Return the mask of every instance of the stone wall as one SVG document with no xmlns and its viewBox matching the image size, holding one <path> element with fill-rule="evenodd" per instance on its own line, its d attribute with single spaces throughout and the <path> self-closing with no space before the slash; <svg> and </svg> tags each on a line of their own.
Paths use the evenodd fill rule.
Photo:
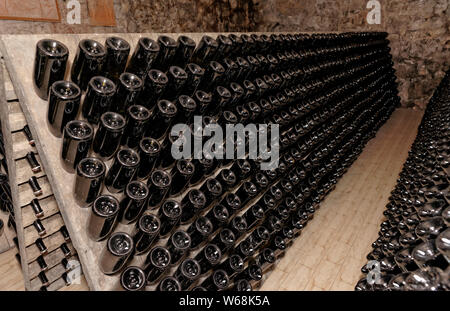
<svg viewBox="0 0 450 311">
<path fill-rule="evenodd" d="M 86 0 L 80 0 L 82 7 L 82 25 L 69 25 L 65 22 L 66 10 L 65 0 L 58 0 L 63 18 L 62 23 L 54 23 L 11 21 L 0 21 L 0 33 L 68 33 L 141 32 L 202 32 L 285 31 L 308 32 L 363 31 L 380 30 L 390 32 L 392 52 L 399 81 L 399 88 L 403 106 L 423 108 L 444 74 L 445 69 L 450 68 L 450 0 L 379 0 L 382 6 L 382 17 L 380 25 L 368 25 L 366 21 L 367 11 L 366 7 L 368 0 L 114 0 L 117 23 L 117 27 L 89 27 Z"/>
<path fill-rule="evenodd" d="M 402 100 L 402 106 L 424 108 L 430 97 L 444 75 L 444 71 L 450 67 L 450 0 L 380 0 L 382 7 L 382 17 L 380 25 L 367 25 L 366 18 L 368 11 L 366 7 L 368 0 L 346 0 L 342 1 L 328 0 L 268 0 L 261 3 L 262 20 L 258 20 L 257 31 L 350 31 L 380 30 L 388 32 L 399 83 L 399 89 Z"/>
</svg>

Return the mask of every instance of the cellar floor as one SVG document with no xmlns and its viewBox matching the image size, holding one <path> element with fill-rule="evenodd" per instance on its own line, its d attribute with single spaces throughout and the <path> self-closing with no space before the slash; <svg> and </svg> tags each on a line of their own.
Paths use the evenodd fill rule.
<svg viewBox="0 0 450 311">
<path fill-rule="evenodd" d="M 336 188 L 323 202 L 312 220 L 264 283 L 262 290 L 290 290 L 294 291 L 305 290 L 352 290 L 361 276 L 360 268 L 367 263 L 365 257 L 370 251 L 372 242 L 377 239 L 379 226 L 382 221 L 384 210 L 410 148 L 417 134 L 417 129 L 422 117 L 422 112 L 409 109 L 397 109 L 387 123 L 381 128 L 376 137 L 368 143 L 362 154 L 338 183 Z"/>
<path fill-rule="evenodd" d="M 391 118 L 380 130 L 375 138 L 370 141 L 359 158 L 339 182 L 335 190 L 325 199 L 315 216 L 264 283 L 262 290 L 352 290 L 360 277 L 360 268 L 366 263 L 365 256 L 369 253 L 371 244 L 377 237 L 378 229 L 383 217 L 382 213 L 387 203 L 390 192 L 394 187 L 398 176 L 417 131 L 423 112 L 407 109 L 397 109 Z M 19 265 L 14 257 L 16 250 L 14 249 L 0 255 L 0 290 L 24 290 L 23 279 Z M 77 288 L 81 290 L 88 289 L 84 281 Z"/>
</svg>

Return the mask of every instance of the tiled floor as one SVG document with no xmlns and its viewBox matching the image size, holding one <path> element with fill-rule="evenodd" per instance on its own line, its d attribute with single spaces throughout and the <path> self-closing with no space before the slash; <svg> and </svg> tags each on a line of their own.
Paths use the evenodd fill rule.
<svg viewBox="0 0 450 311">
<path fill-rule="evenodd" d="M 406 159 L 408 151 L 416 135 L 422 113 L 417 111 L 402 109 L 398 109 L 391 118 L 380 130 L 376 138 L 369 142 L 364 151 L 359 158 L 339 182 L 336 188 L 321 205 L 315 216 L 264 283 L 262 290 L 353 290 L 356 283 L 361 276 L 360 268 L 366 263 L 365 256 L 369 253 L 372 243 L 376 238 L 383 215 L 382 214 L 391 191 L 394 187 L 402 166 Z"/>
<path fill-rule="evenodd" d="M 359 158 L 339 182 L 335 190 L 328 196 L 304 231 L 264 283 L 262 290 L 352 290 L 360 277 L 360 269 L 366 262 L 365 257 L 370 250 L 370 245 L 376 238 L 385 205 L 403 164 L 406 159 L 409 148 L 415 137 L 422 114 L 414 110 L 398 109 L 375 137 L 367 146 Z M 0 290 L 24 290 L 20 267 L 14 257 L 15 250 L 0 255 Z M 79 289 L 85 289 L 87 285 L 83 284 Z"/>
</svg>

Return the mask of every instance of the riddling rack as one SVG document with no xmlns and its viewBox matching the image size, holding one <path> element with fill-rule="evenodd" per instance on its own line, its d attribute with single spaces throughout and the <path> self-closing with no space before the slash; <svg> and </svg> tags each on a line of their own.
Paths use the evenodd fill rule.
<svg viewBox="0 0 450 311">
<path fill-rule="evenodd" d="M 91 209 L 81 208 L 76 204 L 72 195 L 75 175 L 67 173 L 61 166 L 60 157 L 61 139 L 54 137 L 50 132 L 44 122 L 47 112 L 47 103 L 39 98 L 34 91 L 30 68 L 33 68 L 34 55 L 36 44 L 40 39 L 49 38 L 60 41 L 66 45 L 70 52 L 69 65 L 73 61 L 79 41 L 88 38 L 103 42 L 110 36 L 116 36 L 112 34 L 92 35 L 53 35 L 35 35 L 13 36 L 6 35 L 1 37 L 1 51 L 6 60 L 6 65 L 10 74 L 22 108 L 24 112 L 32 133 L 36 140 L 37 150 L 41 156 L 41 160 L 46 170 L 48 180 L 52 186 L 56 200 L 61 208 L 61 212 L 81 261 L 86 278 L 91 289 L 96 290 L 111 290 L 118 284 L 118 276 L 107 276 L 101 272 L 98 263 L 99 256 L 105 245 L 106 241 L 100 242 L 94 242 L 87 235 L 86 224 Z M 136 46 L 140 37 L 149 37 L 155 40 L 161 34 L 118 34 L 129 42 L 132 47 Z M 115 231 L 131 233 L 135 225 L 127 225 L 119 224 Z M 135 256 L 130 265 L 142 266 L 146 254 L 139 256 Z M 218 34 L 187 34 L 198 43 L 202 35 L 209 35 L 214 37 Z M 167 34 L 173 37 L 183 34 Z M 164 244 L 165 240 L 160 240 L 158 244 Z M 110 167 L 111 161 L 105 164 Z"/>
<path fill-rule="evenodd" d="M 87 235 L 86 225 L 90 210 L 81 208 L 76 203 L 72 195 L 75 176 L 64 171 L 60 163 L 60 151 L 61 143 L 60 139 L 53 136 L 43 122 L 46 118 L 48 104 L 37 96 L 33 88 L 32 76 L 30 70 L 33 66 L 36 44 L 40 39 L 51 38 L 63 42 L 68 48 L 70 52 L 69 63 L 72 64 L 79 41 L 88 38 L 103 42 L 110 36 L 120 36 L 129 42 L 132 47 L 136 46 L 140 37 L 148 37 L 156 40 L 160 34 L 103 34 L 69 35 L 54 34 L 48 35 L 7 35 L 1 36 L 1 52 L 5 59 L 5 63 L 26 119 L 35 140 L 37 150 L 41 156 L 41 161 L 46 170 L 48 180 L 52 186 L 55 198 L 60 209 L 63 218 L 71 237 L 73 245 L 79 256 L 88 285 L 91 290 L 110 290 L 118 283 L 118 276 L 109 276 L 101 273 L 98 263 L 98 258 L 105 245 L 106 241 L 100 243 L 92 241 Z M 186 34 L 198 43 L 203 35 L 217 36 L 217 34 L 203 33 L 199 34 Z M 116 231 L 131 233 L 133 226 L 119 225 Z M 141 265 L 146 256 L 136 256 L 131 265 Z"/>
<path fill-rule="evenodd" d="M 29 141 L 23 130 L 27 123 L 10 79 L 2 61 L 0 68 L 0 77 L 4 77 L 0 86 L 0 97 L 1 103 L 0 112 L 2 123 L 2 130 L 5 142 L 5 150 L 14 209 L 17 234 L 17 239 L 21 263 L 26 289 L 31 291 L 44 290 L 54 291 L 69 285 L 71 281 L 69 275 L 71 271 L 81 271 L 80 266 L 76 252 L 69 238 L 63 235 L 61 229 L 64 230 L 65 226 L 44 169 L 41 164 L 41 170 L 34 173 L 27 161 L 26 156 L 27 152 L 33 152 L 40 163 L 40 158 L 35 147 Z M 39 218 L 47 233 L 39 235 L 33 224 L 38 219 L 29 203 L 34 199 L 38 199 L 44 215 Z M 27 182 L 32 176 L 36 177 L 42 189 L 42 195 L 36 197 Z M 38 249 L 36 242 L 40 238 L 46 248 L 45 252 Z M 67 247 L 65 251 L 63 244 Z"/>
</svg>

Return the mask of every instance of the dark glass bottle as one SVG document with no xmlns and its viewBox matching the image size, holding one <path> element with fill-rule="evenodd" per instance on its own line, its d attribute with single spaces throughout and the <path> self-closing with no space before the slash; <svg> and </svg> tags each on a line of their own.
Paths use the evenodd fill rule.
<svg viewBox="0 0 450 311">
<path fill-rule="evenodd" d="M 30 145 L 34 147 L 35 145 L 35 141 L 31 132 L 28 125 L 26 125 L 23 127 L 23 131 Z M 3 154 L 5 153 L 3 152 L 2 152 Z M 2 163 L 3 165 L 5 164 L 3 163 Z"/>
<path fill-rule="evenodd" d="M 166 276 L 168 277 L 163 278 L 159 284 L 158 287 L 158 291 L 163 292 L 177 292 L 181 291 L 181 285 L 179 281 L 175 278 L 171 276 Z"/>
<path fill-rule="evenodd" d="M 158 37 L 157 41 L 159 45 L 160 50 L 156 59 L 152 67 L 160 70 L 165 72 L 168 68 L 173 62 L 175 55 L 177 47 L 177 43 L 174 39 L 166 35 L 162 35 Z"/>
<path fill-rule="evenodd" d="M 211 221 L 208 218 L 201 216 L 190 226 L 187 230 L 191 237 L 191 249 L 194 249 L 202 247 L 206 242 L 212 232 L 213 228 Z"/>
<path fill-rule="evenodd" d="M 210 105 L 212 101 L 212 94 L 208 92 L 206 92 L 202 90 L 198 90 L 194 93 L 194 97 L 197 103 L 197 109 L 195 113 L 195 115 L 204 115 Z"/>
<path fill-rule="evenodd" d="M 93 141 L 93 151 L 101 158 L 107 160 L 113 157 L 119 149 L 122 136 L 125 128 L 126 122 L 125 118 L 121 115 L 117 113 L 113 112 L 105 112 L 100 118 L 100 124 Z"/>
<path fill-rule="evenodd" d="M 153 111 L 152 116 L 149 122 L 153 125 L 148 128 L 146 135 L 153 138 L 159 140 L 165 137 L 178 111 L 176 106 L 173 102 L 166 100 L 160 100 L 157 104 Z"/>
<path fill-rule="evenodd" d="M 244 218 L 240 216 L 235 216 L 231 221 L 229 227 L 230 230 L 232 230 L 237 240 L 239 237 L 245 234 L 247 230 L 248 229 L 247 224 Z"/>
<path fill-rule="evenodd" d="M 264 248 L 255 259 L 255 263 L 263 270 L 267 269 L 275 263 L 276 259 L 274 252 L 269 248 Z"/>
<path fill-rule="evenodd" d="M 273 216 L 277 217 L 282 223 L 284 223 L 288 220 L 290 216 L 290 212 L 289 208 L 285 205 L 284 204 L 280 204 L 274 211 L 273 209 Z"/>
<path fill-rule="evenodd" d="M 251 239 L 254 244 L 255 247 L 257 248 L 262 245 L 263 245 L 269 240 L 271 235 L 270 234 L 269 230 L 265 227 L 263 226 L 259 226 L 253 231 L 251 235 L 252 239 Z"/>
<path fill-rule="evenodd" d="M 238 67 L 236 63 L 231 59 L 227 57 L 226 57 L 222 59 L 218 59 L 218 60 L 223 66 L 225 70 L 224 77 L 224 81 L 233 81 L 237 80 L 235 78 L 237 73 Z"/>
<path fill-rule="evenodd" d="M 120 290 L 129 291 L 140 291 L 144 290 L 146 283 L 145 277 L 145 272 L 141 268 L 133 266 L 125 268 L 120 277 L 119 287 L 115 290 L 122 291 Z"/>
<path fill-rule="evenodd" d="M 246 59 L 242 57 L 237 57 L 236 60 L 237 66 L 238 64 L 238 69 L 236 77 L 237 81 L 239 81 L 246 80 L 251 70 L 251 66 L 250 65 Z"/>
<path fill-rule="evenodd" d="M 258 190 L 256 186 L 251 182 L 250 181 L 246 181 L 240 186 L 236 192 L 236 193 L 240 199 L 241 203 L 241 206 L 244 206 L 252 199 L 258 194 Z"/>
<path fill-rule="evenodd" d="M 128 61 L 128 57 L 130 53 L 130 46 L 128 42 L 122 38 L 116 37 L 108 37 L 105 42 L 106 52 L 106 57 L 105 64 L 103 69 L 106 77 L 114 81 L 118 81 L 119 77 L 124 71 Z"/>
<path fill-rule="evenodd" d="M 106 50 L 104 46 L 100 43 L 94 40 L 90 40 L 86 39 L 81 41 L 78 46 L 77 53 L 73 62 L 71 70 L 71 80 L 79 86 L 81 90 L 85 91 L 87 89 L 89 81 L 95 76 L 99 75 L 103 70 L 106 59 Z"/>
<path fill-rule="evenodd" d="M 234 173 L 234 172 L 229 169 L 222 169 L 216 178 L 221 184 L 223 188 L 223 191 L 226 192 L 228 191 L 236 185 L 237 181 L 237 179 Z"/>
<path fill-rule="evenodd" d="M 90 206 L 102 191 L 103 187 L 103 183 L 105 176 L 106 170 L 106 166 L 102 160 L 95 158 L 83 158 L 77 166 L 77 171 L 75 179 L 74 188 L 74 198 L 78 205 L 85 207 Z"/>
<path fill-rule="evenodd" d="M 252 167 L 250 163 L 246 160 L 239 159 L 234 162 L 230 169 L 234 172 L 238 180 L 245 180 L 251 173 Z"/>
<path fill-rule="evenodd" d="M 201 190 L 196 189 L 192 189 L 183 197 L 181 204 L 183 211 L 181 217 L 181 224 L 185 224 L 191 222 L 205 207 L 206 202 L 206 198 L 204 194 Z"/>
<path fill-rule="evenodd" d="M 187 254 L 189 250 L 191 243 L 191 239 L 189 235 L 185 231 L 181 230 L 176 230 L 172 235 L 167 242 L 167 247 L 171 254 L 171 265 L 176 266 L 182 261 Z"/>
<path fill-rule="evenodd" d="M 279 202 L 283 197 L 283 191 L 277 186 L 279 185 L 274 185 L 269 188 L 269 193 L 272 195 L 276 202 Z"/>
<path fill-rule="evenodd" d="M 206 112 L 207 116 L 212 116 L 219 117 L 218 123 L 222 125 L 226 124 L 226 121 L 233 124 L 238 122 L 237 118 L 232 112 L 228 111 L 224 112 L 225 114 L 224 116 L 222 112 L 230 102 L 232 94 L 226 87 L 218 86 L 214 88 L 212 95 L 212 104 L 208 108 Z"/>
<path fill-rule="evenodd" d="M 42 237 L 46 235 L 47 233 L 47 232 L 44 226 L 41 221 L 41 220 L 38 219 L 34 221 L 33 224 L 34 227 L 39 236 Z"/>
<path fill-rule="evenodd" d="M 199 89 L 207 91 L 209 91 L 213 90 L 216 86 L 222 82 L 222 79 L 224 75 L 225 71 L 224 67 L 218 62 L 214 61 L 210 61 L 205 67 L 205 73 L 203 78 L 199 86 Z"/>
<path fill-rule="evenodd" d="M 186 290 L 200 277 L 201 273 L 201 269 L 199 264 L 195 259 L 187 258 L 181 264 L 177 270 L 174 274 L 174 277 L 180 282 L 181 288 L 182 290 Z"/>
<path fill-rule="evenodd" d="M 63 167 L 66 171 L 70 173 L 74 173 L 77 166 L 80 161 L 88 155 L 93 140 L 94 130 L 92 126 L 88 123 L 84 121 L 75 120 L 67 123 L 64 132 L 61 155 Z"/>
<path fill-rule="evenodd" d="M 241 292 L 248 291 L 252 291 L 252 287 L 249 281 L 245 279 L 240 279 L 237 281 L 235 281 L 235 284 L 233 288 L 233 291 Z"/>
<path fill-rule="evenodd" d="M 209 36 L 205 35 L 206 36 L 203 36 L 196 48 L 192 57 L 193 62 L 199 64 L 200 66 L 208 64 L 208 62 L 213 60 L 216 54 L 218 48 L 218 44 L 216 40 Z"/>
<path fill-rule="evenodd" d="M 158 215 L 161 221 L 160 237 L 163 238 L 170 234 L 173 229 L 178 225 L 181 216 L 182 210 L 180 205 L 177 201 L 169 199 L 162 203 L 161 207 L 158 211 Z"/>
<path fill-rule="evenodd" d="M 125 128 L 124 133 L 122 137 L 121 144 L 130 148 L 134 148 L 138 147 L 149 125 L 151 113 L 148 109 L 143 106 L 139 105 L 133 105 L 128 108 L 127 115 L 127 124 Z"/>
<path fill-rule="evenodd" d="M 268 193 L 266 193 L 258 200 L 257 204 L 263 209 L 264 213 L 265 213 L 275 208 L 277 204 L 273 196 Z"/>
<path fill-rule="evenodd" d="M 199 160 L 194 160 L 193 163 L 195 163 L 196 168 L 193 176 L 190 181 L 191 186 L 197 185 L 198 184 L 206 177 L 211 175 L 215 170 L 217 166 L 217 161 L 210 159 L 203 158 Z"/>
<path fill-rule="evenodd" d="M 254 53 L 255 42 L 254 41 L 248 34 L 241 34 L 240 37 L 243 43 L 242 49 L 242 53 L 243 55 L 252 54 Z"/>
<path fill-rule="evenodd" d="M 201 269 L 201 274 L 204 274 L 210 271 L 213 267 L 219 263 L 222 257 L 221 251 L 220 251 L 219 247 L 213 244 L 207 244 L 197 255 L 195 258 L 199 264 Z"/>
<path fill-rule="evenodd" d="M 198 65 L 194 63 L 190 63 L 186 66 L 185 70 L 187 74 L 187 80 L 185 84 L 184 89 L 182 93 L 186 94 L 190 96 L 193 96 L 201 82 L 203 78 L 205 72 L 203 68 Z"/>
<path fill-rule="evenodd" d="M 179 67 L 183 68 L 187 65 L 191 58 L 194 52 L 196 45 L 195 41 L 189 37 L 184 35 L 182 35 L 178 37 L 177 43 L 177 47 L 176 52 L 174 58 L 173 65 L 179 66 Z"/>
<path fill-rule="evenodd" d="M 117 222 L 117 216 L 120 209 L 118 200 L 112 196 L 108 195 L 100 195 L 94 202 L 92 206 L 92 210 L 88 218 L 87 233 L 90 238 L 95 241 L 99 241 L 109 236 L 113 230 Z"/>
<path fill-rule="evenodd" d="M 47 123 L 50 131 L 55 137 L 61 137 L 63 133 L 64 128 L 69 121 L 75 120 L 80 108 L 81 94 L 80 88 L 72 82 L 66 81 L 56 81 L 50 87 L 48 103 Z"/>
<path fill-rule="evenodd" d="M 152 67 L 159 53 L 160 48 L 158 43 L 150 38 L 144 37 L 140 38 L 132 56 L 126 70 L 127 72 L 134 73 L 142 79 L 146 79 L 145 78 Z"/>
<path fill-rule="evenodd" d="M 42 39 L 36 45 L 36 50 L 33 73 L 33 84 L 37 95 L 43 100 L 47 100 L 50 88 L 54 82 L 63 80 L 66 70 L 67 62 L 69 55 L 69 50 L 64 44 L 58 41 L 49 39 Z"/>
<path fill-rule="evenodd" d="M 245 219 L 249 230 L 251 229 L 259 223 L 264 217 L 264 210 L 260 205 L 256 204 L 254 204 L 242 215 Z"/>
<path fill-rule="evenodd" d="M 40 196 L 44 193 L 43 192 L 42 188 L 41 188 L 37 178 L 35 177 L 37 176 L 32 176 L 28 179 L 28 183 L 33 193 L 36 197 Z"/>
<path fill-rule="evenodd" d="M 439 251 L 436 247 L 435 240 L 433 239 L 420 244 L 413 249 L 412 254 L 414 261 L 420 269 L 424 270 L 431 267 L 445 268 L 448 266 L 448 262 L 443 257 Z"/>
<path fill-rule="evenodd" d="M 219 269 L 223 270 L 227 273 L 230 278 L 234 278 L 237 274 L 241 273 L 244 269 L 244 265 L 245 265 L 244 261 L 241 256 L 234 254 L 228 257 L 224 262 L 219 265 L 218 265 L 217 269 Z"/>
<path fill-rule="evenodd" d="M 206 199 L 205 205 L 203 205 L 207 208 L 212 205 L 217 203 L 218 198 L 219 199 L 223 192 L 222 187 L 220 183 L 217 179 L 213 178 L 208 178 L 205 182 L 200 189 L 204 194 Z"/>
<path fill-rule="evenodd" d="M 148 201 L 147 205 L 149 209 L 155 209 L 160 206 L 163 201 L 166 197 L 172 183 L 172 177 L 166 171 L 160 170 L 154 170 L 151 174 L 149 180 L 148 178 L 147 184 L 149 191 Z"/>
<path fill-rule="evenodd" d="M 126 233 L 120 232 L 116 232 L 109 238 L 101 254 L 99 262 L 100 269 L 104 274 L 111 275 L 119 272 L 126 264 L 130 259 L 132 255 L 134 248 L 134 243 L 132 238 Z"/>
<path fill-rule="evenodd" d="M 155 167 L 158 159 L 161 152 L 161 147 L 160 143 L 156 140 L 148 137 L 144 137 L 139 144 L 139 152 L 141 163 L 137 172 L 137 178 L 142 180 L 148 178 Z"/>
<path fill-rule="evenodd" d="M 251 181 L 257 188 L 259 192 L 265 189 L 269 185 L 269 181 L 268 179 L 263 173 L 259 172 L 252 176 Z"/>
<path fill-rule="evenodd" d="M 133 180 L 140 162 L 140 158 L 138 153 L 132 149 L 127 148 L 123 148 L 117 152 L 113 163 L 106 176 L 105 181 L 105 185 L 111 193 L 115 193 L 122 192 L 125 188 L 128 183 Z"/>
<path fill-rule="evenodd" d="M 173 168 L 177 160 L 172 156 L 172 148 L 178 148 L 178 150 L 181 154 L 183 152 L 187 139 L 185 135 L 179 136 L 174 136 L 169 133 L 164 141 L 163 140 L 161 154 L 158 160 L 158 166 L 162 169 L 168 170 Z"/>
<path fill-rule="evenodd" d="M 415 229 L 415 232 L 418 237 L 425 241 L 429 240 L 434 239 L 438 236 L 440 232 L 444 231 L 446 228 L 446 226 L 442 217 L 438 216 L 437 217 L 433 217 L 422 221 L 419 223 Z"/>
<path fill-rule="evenodd" d="M 100 120 L 101 115 L 106 112 L 110 111 L 114 96 L 116 92 L 116 86 L 113 81 L 107 78 L 99 76 L 94 76 L 89 82 L 87 92 L 83 102 L 82 111 L 83 117 L 87 120 L 92 124 L 98 124 Z"/>
<path fill-rule="evenodd" d="M 264 226 L 268 229 L 271 235 L 275 233 L 280 231 L 282 228 L 282 223 L 278 217 L 272 215 L 272 216 L 267 217 L 267 218 L 264 222 Z"/>
<path fill-rule="evenodd" d="M 207 213 L 206 217 L 210 220 L 213 225 L 213 231 L 215 231 L 224 226 L 225 226 L 228 221 L 230 217 L 230 215 L 228 210 L 225 206 L 218 204 L 220 205 L 216 205 Z"/>
<path fill-rule="evenodd" d="M 139 181 L 132 181 L 128 183 L 125 189 L 125 197 L 120 203 L 120 221 L 125 224 L 129 224 L 135 222 L 140 216 L 145 209 L 146 202 L 149 195 L 149 190 L 145 184 Z"/>
<path fill-rule="evenodd" d="M 245 260 L 253 255 L 255 251 L 252 239 L 247 238 L 237 245 L 235 249 L 235 254 L 239 255 L 243 260 Z"/>
<path fill-rule="evenodd" d="M 225 255 L 228 251 L 234 244 L 236 240 L 236 238 L 234 234 L 231 230 L 227 228 L 223 228 L 214 238 L 211 242 L 213 244 L 217 245 L 223 255 Z"/>
<path fill-rule="evenodd" d="M 221 34 L 217 36 L 216 41 L 218 46 L 217 47 L 217 51 L 215 55 L 215 60 L 220 61 L 225 58 L 229 56 L 231 52 L 233 47 L 233 43 L 230 39 L 230 38 L 224 35 Z"/>
<path fill-rule="evenodd" d="M 45 255 L 48 254 L 48 248 L 44 242 L 43 242 L 42 238 L 38 238 L 37 240 L 36 238 L 35 244 L 39 251 L 41 255 Z"/>
<path fill-rule="evenodd" d="M 283 255 L 286 249 L 286 243 L 284 239 L 280 236 L 275 236 L 269 243 L 269 248 L 271 248 L 274 252 L 275 256 L 278 258 Z"/>
<path fill-rule="evenodd" d="M 152 214 L 148 211 L 145 211 L 140 217 L 135 226 L 133 237 L 135 245 L 135 251 L 137 255 L 142 254 L 148 251 L 155 242 L 158 236 L 161 226 L 160 219 L 156 216 Z"/>
<path fill-rule="evenodd" d="M 230 280 L 228 274 L 223 270 L 215 270 L 211 275 L 211 276 L 206 279 L 202 282 L 202 286 L 208 290 L 211 291 L 221 291 L 226 290 L 229 285 Z"/>
<path fill-rule="evenodd" d="M 172 171 L 172 183 L 170 191 L 170 196 L 175 196 L 180 194 L 184 192 L 189 184 L 189 182 L 194 173 L 195 169 L 194 165 L 191 161 L 182 159 L 177 161 L 175 168 Z"/>
<path fill-rule="evenodd" d="M 170 264 L 171 259 L 170 252 L 165 247 L 155 246 L 150 252 L 147 256 L 145 261 L 144 268 L 146 275 L 147 284 L 154 284 L 158 282 L 167 270 Z"/>
<path fill-rule="evenodd" d="M 176 102 L 178 113 L 173 122 L 174 125 L 179 124 L 191 124 L 193 121 L 193 115 L 197 108 L 197 105 L 194 99 L 186 95 L 183 95 L 179 96 Z"/>
<path fill-rule="evenodd" d="M 148 73 L 144 82 L 144 88 L 141 94 L 140 99 L 140 103 L 147 108 L 151 110 L 157 103 L 161 98 L 167 86 L 168 82 L 168 77 L 161 70 L 151 69 Z"/>
<path fill-rule="evenodd" d="M 180 94 L 184 88 L 188 78 L 188 76 L 185 70 L 177 66 L 170 66 L 170 67 L 166 74 L 168 78 L 168 84 L 162 97 L 168 100 L 175 100 Z"/>
<path fill-rule="evenodd" d="M 262 278 L 262 271 L 260 267 L 256 264 L 251 264 L 241 273 L 236 277 L 241 278 L 248 280 L 252 286 L 252 288 L 257 288 L 260 286 Z"/>
<path fill-rule="evenodd" d="M 33 199 L 31 203 L 30 204 L 36 217 L 36 218 L 40 218 L 44 217 L 44 212 L 40 204 L 38 199 Z"/>
<path fill-rule="evenodd" d="M 227 193 L 221 202 L 220 204 L 226 208 L 232 215 L 238 212 L 242 207 L 240 199 L 236 194 L 232 193 Z"/>
<path fill-rule="evenodd" d="M 133 105 L 136 105 L 139 98 L 144 85 L 143 80 L 136 75 L 128 72 L 123 72 L 120 76 L 117 82 L 117 90 L 115 95 L 111 106 L 111 110 L 119 113 L 123 115 L 127 113 L 128 108 Z"/>
<path fill-rule="evenodd" d="M 237 105 L 239 105 L 243 97 L 245 92 L 242 86 L 239 84 L 235 82 L 231 82 L 229 86 L 229 89 L 232 95 L 229 103 L 229 107 L 234 107 Z"/>
<path fill-rule="evenodd" d="M 442 232 L 437 236 L 436 241 L 435 243 L 438 250 L 447 261 L 449 260 L 450 256 L 450 229 L 447 228 L 446 230 Z"/>
<path fill-rule="evenodd" d="M 227 37 L 231 40 L 232 44 L 232 48 L 231 52 L 233 56 L 237 56 L 242 54 L 243 42 L 241 38 L 235 34 L 231 34 Z"/>
</svg>

